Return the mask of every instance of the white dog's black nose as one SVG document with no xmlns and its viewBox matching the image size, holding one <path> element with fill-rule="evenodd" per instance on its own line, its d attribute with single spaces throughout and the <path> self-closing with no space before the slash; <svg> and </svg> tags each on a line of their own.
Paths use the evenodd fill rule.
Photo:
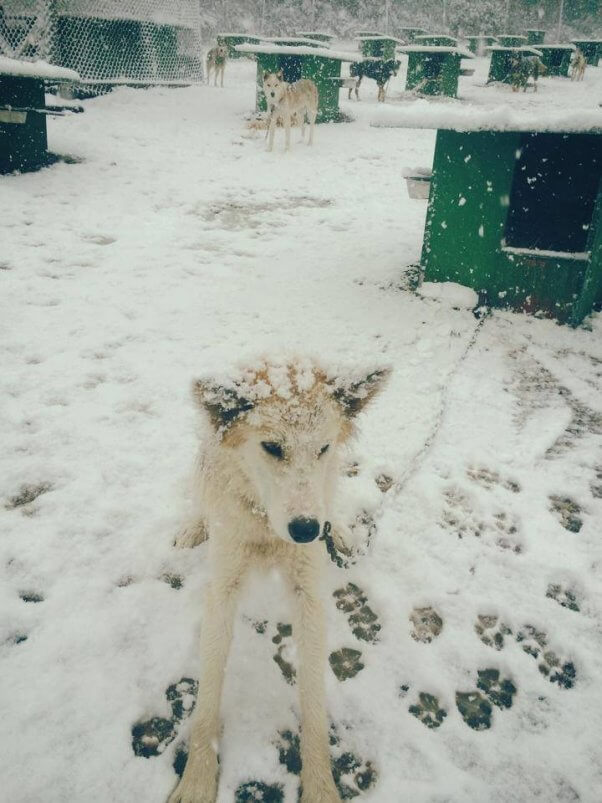
<svg viewBox="0 0 602 803">
<path fill-rule="evenodd" d="M 269 94 L 271 94 L 271 97 L 275 97 L 275 92 L 273 91 Z"/>
<path fill-rule="evenodd" d="M 288 527 L 288 531 L 295 542 L 300 543 L 307 543 L 312 541 L 318 536 L 320 529 L 320 525 L 317 519 L 298 517 L 289 522 Z"/>
</svg>

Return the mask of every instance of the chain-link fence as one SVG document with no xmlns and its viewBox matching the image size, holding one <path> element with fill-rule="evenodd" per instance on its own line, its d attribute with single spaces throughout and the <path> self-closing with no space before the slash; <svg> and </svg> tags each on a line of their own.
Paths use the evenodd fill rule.
<svg viewBox="0 0 602 803">
<path fill-rule="evenodd" d="M 58 0 L 0 0 L 0 55 L 27 60 L 41 59 L 76 70 L 86 83 L 171 83 L 194 82 L 202 79 L 202 66 L 200 36 L 199 0 Z"/>
</svg>

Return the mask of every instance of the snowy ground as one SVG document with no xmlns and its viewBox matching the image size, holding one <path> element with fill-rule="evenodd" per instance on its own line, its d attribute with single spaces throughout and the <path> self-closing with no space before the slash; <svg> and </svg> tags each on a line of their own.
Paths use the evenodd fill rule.
<svg viewBox="0 0 602 803">
<path fill-rule="evenodd" d="M 51 149 L 83 159 L 33 174 L 0 178 L 2 383 L 0 511 L 0 725 L 2 798 L 13 803 L 164 801 L 175 782 L 174 759 L 181 765 L 194 686 L 205 548 L 176 552 L 171 544 L 186 507 L 181 488 L 195 454 L 195 420 L 188 392 L 191 377 L 257 353 L 289 348 L 339 359 L 390 361 L 396 369 L 388 389 L 366 416 L 342 483 L 340 507 L 362 537 L 372 533 L 368 552 L 347 569 L 330 566 L 328 701 L 333 722 L 333 757 L 344 794 L 382 803 L 600 801 L 602 709 L 602 344 L 602 318 L 596 314 L 578 331 L 512 313 L 495 313 L 480 324 L 471 313 L 400 289 L 402 269 L 419 258 L 426 203 L 407 199 L 401 168 L 431 163 L 435 132 L 371 128 L 375 85 L 363 87 L 363 103 L 344 103 L 355 123 L 318 127 L 315 147 L 267 154 L 262 137 L 246 134 L 243 116 L 253 107 L 253 65 L 242 62 L 229 65 L 226 88 L 128 90 L 85 103 L 87 113 L 49 122 Z M 226 683 L 219 803 L 297 800 L 296 689 L 289 683 L 295 659 L 281 587 L 275 577 L 253 587 L 241 609 Z M 461 96 L 477 103 L 541 104 L 542 108 L 598 104 L 601 71 L 588 68 L 585 84 L 545 78 L 536 97 L 484 86 L 484 62 L 472 79 L 462 79 Z M 391 88 L 392 103 L 403 84 L 401 75 Z"/>
</svg>

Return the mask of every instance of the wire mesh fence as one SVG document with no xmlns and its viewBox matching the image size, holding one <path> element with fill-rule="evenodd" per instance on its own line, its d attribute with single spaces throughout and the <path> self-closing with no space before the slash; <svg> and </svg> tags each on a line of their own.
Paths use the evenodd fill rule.
<svg viewBox="0 0 602 803">
<path fill-rule="evenodd" d="M 30 60 L 43 59 L 55 64 L 76 70 L 85 83 L 188 83 L 202 80 L 202 67 L 200 33 L 199 0 L 51 0 L 0 0 L 0 54 L 12 58 Z"/>
</svg>

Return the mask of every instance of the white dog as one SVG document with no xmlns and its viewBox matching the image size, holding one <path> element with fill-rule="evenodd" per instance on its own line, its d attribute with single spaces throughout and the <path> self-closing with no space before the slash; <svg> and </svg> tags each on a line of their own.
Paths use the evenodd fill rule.
<svg viewBox="0 0 602 803">
<path fill-rule="evenodd" d="M 329 559 L 324 545 L 318 537 L 328 524 L 339 467 L 338 452 L 353 433 L 353 419 L 380 389 L 389 372 L 382 368 L 352 379 L 333 378 L 312 362 L 296 360 L 283 365 L 261 364 L 228 381 L 197 381 L 194 385 L 195 400 L 210 423 L 210 437 L 202 450 L 197 479 L 198 515 L 177 539 L 178 546 L 191 547 L 207 538 L 211 578 L 206 594 L 201 634 L 201 666 L 198 697 L 184 776 L 170 798 L 170 803 L 215 803 L 218 779 L 217 741 L 219 733 L 220 698 L 239 592 L 249 569 L 277 567 L 289 584 L 294 604 L 293 633 L 297 643 L 299 660 L 298 675 L 301 713 L 302 803 L 341 803 L 331 772 L 324 681 L 326 662 L 325 622 L 320 591 L 322 569 Z"/>
<path fill-rule="evenodd" d="M 263 89 L 267 104 L 269 116 L 268 143 L 268 150 L 272 151 L 273 147 L 275 129 L 279 119 L 285 128 L 285 149 L 290 151 L 290 132 L 292 117 L 300 118 L 302 139 L 304 140 L 306 116 L 309 123 L 309 135 L 308 144 L 313 145 L 313 132 L 318 110 L 318 91 L 314 82 L 308 79 L 302 79 L 291 84 L 284 81 L 283 72 L 274 73 L 265 71 L 263 78 Z"/>
</svg>

